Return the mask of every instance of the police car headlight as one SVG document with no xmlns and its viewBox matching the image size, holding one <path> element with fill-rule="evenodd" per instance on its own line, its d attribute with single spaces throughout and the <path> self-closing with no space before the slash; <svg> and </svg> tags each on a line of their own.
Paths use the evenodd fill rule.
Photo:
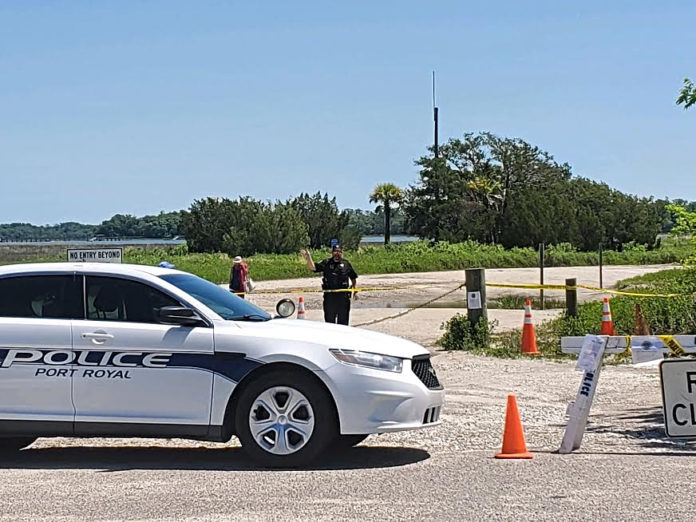
<svg viewBox="0 0 696 522">
<path fill-rule="evenodd" d="M 354 350 L 334 349 L 329 350 L 335 358 L 341 362 L 347 364 L 369 368 L 399 373 L 402 371 L 403 363 L 403 359 L 397 357 L 389 356 Z"/>
</svg>

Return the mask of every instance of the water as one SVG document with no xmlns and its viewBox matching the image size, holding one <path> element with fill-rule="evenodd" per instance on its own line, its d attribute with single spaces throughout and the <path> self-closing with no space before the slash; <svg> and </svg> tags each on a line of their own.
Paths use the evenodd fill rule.
<svg viewBox="0 0 696 522">
<path fill-rule="evenodd" d="M 183 239 L 140 238 L 138 239 L 111 239 L 89 240 L 56 240 L 34 241 L 0 241 L 0 246 L 64 246 L 68 245 L 73 246 L 90 246 L 94 247 L 103 246 L 153 245 L 172 246 L 184 244 L 187 242 Z M 403 235 L 391 235 L 391 243 L 401 243 L 417 241 L 419 238 L 415 236 Z M 384 242 L 384 235 L 369 235 L 362 238 L 360 243 L 375 244 L 380 244 Z"/>
<path fill-rule="evenodd" d="M 142 245 L 151 245 L 174 246 L 187 243 L 182 239 L 152 239 L 143 238 L 139 239 L 90 240 L 89 241 L 65 240 L 29 241 L 18 242 L 10 241 L 0 241 L 0 246 L 83 246 L 98 247 L 119 246 Z"/>
<path fill-rule="evenodd" d="M 402 235 L 391 235 L 391 243 L 398 243 L 418 241 L 420 239 L 416 236 Z M 384 235 L 369 235 L 367 236 L 363 236 L 360 243 L 384 243 Z"/>
</svg>

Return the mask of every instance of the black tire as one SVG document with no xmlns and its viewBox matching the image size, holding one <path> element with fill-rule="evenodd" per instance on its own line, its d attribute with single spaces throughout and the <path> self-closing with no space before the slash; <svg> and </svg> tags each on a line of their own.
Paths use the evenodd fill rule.
<svg viewBox="0 0 696 522">
<path fill-rule="evenodd" d="M 266 467 L 279 467 L 292 468 L 306 466 L 325 452 L 338 433 L 337 416 L 334 409 L 332 398 L 322 385 L 300 371 L 290 371 L 284 370 L 271 372 L 263 375 L 245 387 L 241 394 L 235 414 L 235 423 L 237 435 L 245 452 L 256 462 Z M 311 417 L 314 426 L 309 436 L 297 443 L 298 449 L 289 454 L 282 455 L 273 453 L 274 449 L 261 446 L 251 433 L 252 414 L 258 419 L 260 413 L 267 414 L 259 406 L 252 412 L 255 401 L 265 392 L 275 391 L 276 395 L 283 394 L 278 388 L 286 388 L 303 394 L 309 404 L 309 408 L 295 410 L 307 418 Z M 290 425 L 287 437 L 297 436 Z M 270 438 L 279 436 L 277 431 L 269 430 Z"/>
<path fill-rule="evenodd" d="M 0 438 L 0 454 L 7 454 L 16 452 L 28 446 L 34 442 L 37 438 L 23 437 L 18 438 Z"/>
<path fill-rule="evenodd" d="M 338 435 L 332 443 L 332 450 L 341 450 L 348 449 L 352 447 L 356 446 L 365 440 L 370 434 L 352 434 L 350 435 Z"/>
</svg>

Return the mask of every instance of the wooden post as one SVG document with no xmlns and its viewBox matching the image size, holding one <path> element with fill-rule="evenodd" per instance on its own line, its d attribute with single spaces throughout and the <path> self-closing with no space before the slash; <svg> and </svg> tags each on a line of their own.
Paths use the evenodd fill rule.
<svg viewBox="0 0 696 522">
<path fill-rule="evenodd" d="M 603 289 L 603 248 L 601 242 L 599 245 L 599 287 Z"/>
<path fill-rule="evenodd" d="M 486 292 L 485 283 L 485 269 L 466 269 L 466 276 L 467 304 L 467 315 L 469 323 L 473 328 L 481 319 L 487 320 Z"/>
<path fill-rule="evenodd" d="M 576 278 L 567 278 L 565 281 L 566 288 L 565 293 L 567 316 L 572 317 L 577 317 L 578 313 L 578 300 L 577 287 L 576 289 L 577 282 Z M 567 287 L 573 287 L 572 289 Z"/>
</svg>

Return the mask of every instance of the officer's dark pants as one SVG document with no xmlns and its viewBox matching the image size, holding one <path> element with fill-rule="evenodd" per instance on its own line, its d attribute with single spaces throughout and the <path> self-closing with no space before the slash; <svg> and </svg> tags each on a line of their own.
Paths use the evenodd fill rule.
<svg viewBox="0 0 696 522">
<path fill-rule="evenodd" d="M 337 292 L 335 293 L 325 293 L 324 296 L 323 306 L 325 322 L 347 325 L 349 324 L 350 301 L 350 292 Z"/>
</svg>

